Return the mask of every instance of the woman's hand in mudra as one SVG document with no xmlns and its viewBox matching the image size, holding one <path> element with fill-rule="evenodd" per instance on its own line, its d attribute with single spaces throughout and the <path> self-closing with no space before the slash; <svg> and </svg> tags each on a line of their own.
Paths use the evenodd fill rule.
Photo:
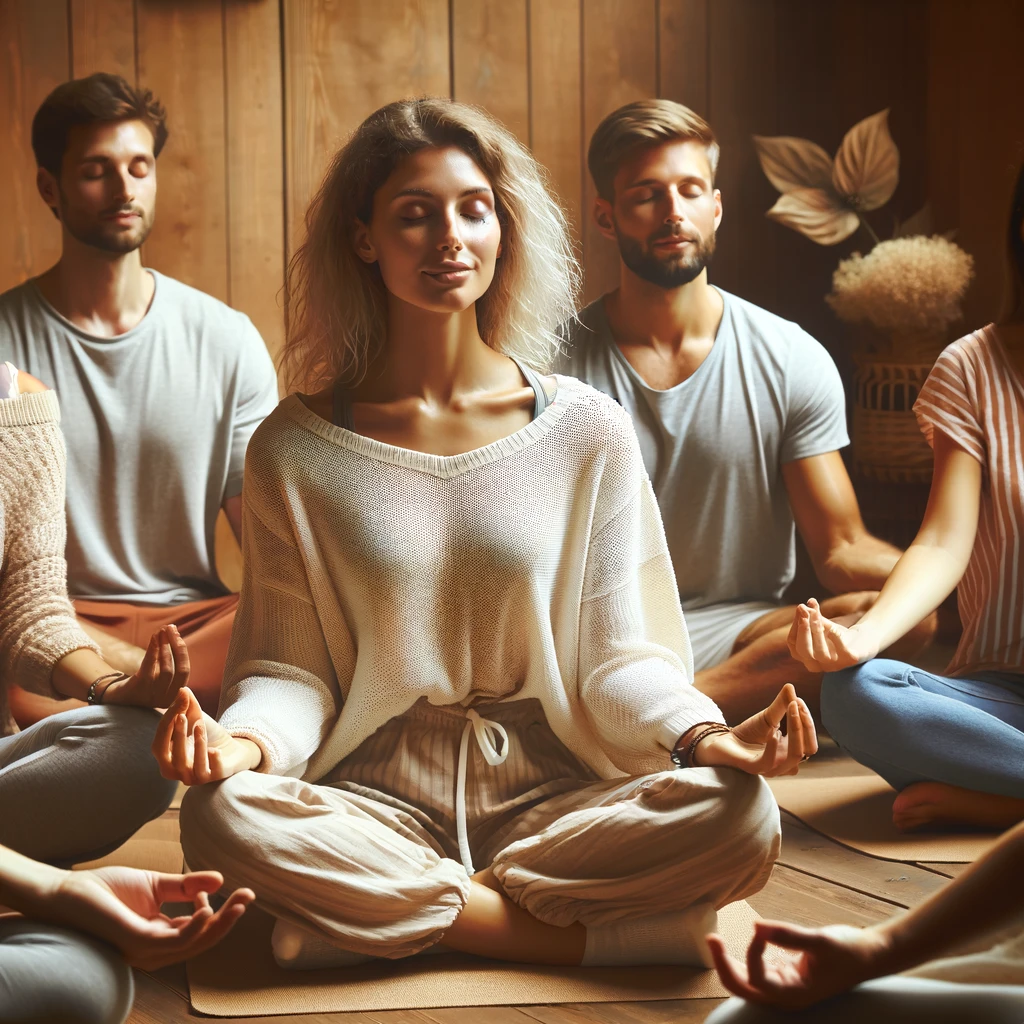
<svg viewBox="0 0 1024 1024">
<path fill-rule="evenodd" d="M 810 671 L 824 673 L 838 671 L 871 659 L 879 654 L 878 644 L 856 624 L 847 626 L 823 616 L 816 598 L 811 598 L 808 603 L 797 606 L 788 639 L 788 646 L 792 657 Z"/>
<path fill-rule="evenodd" d="M 245 770 L 257 767 L 262 757 L 261 749 L 250 740 L 234 737 L 203 711 L 191 690 L 185 686 L 178 693 L 158 725 L 152 749 L 161 773 L 165 778 L 178 780 L 190 786 L 221 780 Z"/>
<path fill-rule="evenodd" d="M 174 624 L 157 629 L 150 639 L 142 664 L 134 674 L 110 684 L 103 695 L 103 703 L 166 709 L 189 680 L 190 664 L 188 649 Z"/>
<path fill-rule="evenodd" d="M 693 765 L 700 767 L 733 767 L 748 773 L 766 776 L 795 775 L 801 761 L 817 752 L 818 746 L 814 724 L 806 704 L 798 697 L 792 684 L 786 684 L 769 707 L 726 732 L 713 734 L 701 741 L 693 755 Z M 780 725 L 786 719 L 786 735 L 782 734 Z"/>
</svg>

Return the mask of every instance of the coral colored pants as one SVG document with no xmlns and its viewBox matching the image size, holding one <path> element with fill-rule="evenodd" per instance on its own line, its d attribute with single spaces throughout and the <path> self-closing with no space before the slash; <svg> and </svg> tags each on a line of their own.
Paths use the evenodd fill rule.
<svg viewBox="0 0 1024 1024">
<path fill-rule="evenodd" d="M 73 603 L 79 618 L 123 641 L 145 649 L 153 633 L 164 625 L 175 624 L 188 647 L 191 669 L 189 684 L 204 710 L 214 716 L 217 712 L 226 657 L 238 601 L 237 593 L 221 597 L 169 606 L 159 606 L 95 600 L 76 599 Z"/>
</svg>

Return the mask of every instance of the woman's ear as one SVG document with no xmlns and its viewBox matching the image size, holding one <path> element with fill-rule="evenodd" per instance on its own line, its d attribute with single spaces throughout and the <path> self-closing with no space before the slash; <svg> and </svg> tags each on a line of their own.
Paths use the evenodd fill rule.
<svg viewBox="0 0 1024 1024">
<path fill-rule="evenodd" d="M 377 262 L 377 256 L 375 248 L 370 237 L 369 227 L 357 218 L 354 240 L 354 247 L 359 258 L 369 265 Z"/>
<path fill-rule="evenodd" d="M 503 249 L 501 241 L 499 241 L 496 252 L 496 258 L 501 258 Z"/>
</svg>

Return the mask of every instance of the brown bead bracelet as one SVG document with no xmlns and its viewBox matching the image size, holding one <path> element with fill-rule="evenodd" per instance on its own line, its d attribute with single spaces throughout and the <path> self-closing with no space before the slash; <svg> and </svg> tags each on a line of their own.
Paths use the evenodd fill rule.
<svg viewBox="0 0 1024 1024">
<path fill-rule="evenodd" d="M 678 746 L 671 751 L 671 759 L 678 768 L 690 768 L 695 767 L 693 759 L 697 747 L 702 740 L 711 735 L 731 732 L 731 728 L 722 723 L 708 722 L 698 724 L 695 729 L 703 726 L 686 745 L 681 752 Z"/>
</svg>

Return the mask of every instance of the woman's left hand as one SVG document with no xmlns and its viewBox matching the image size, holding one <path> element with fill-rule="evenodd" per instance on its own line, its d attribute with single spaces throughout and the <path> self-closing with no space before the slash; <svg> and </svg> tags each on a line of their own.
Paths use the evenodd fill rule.
<svg viewBox="0 0 1024 1024">
<path fill-rule="evenodd" d="M 137 672 L 125 679 L 114 682 L 109 685 L 103 695 L 103 704 L 144 706 L 164 709 L 170 706 L 179 692 L 188 682 L 190 671 L 189 652 L 175 625 L 168 625 L 155 632 L 151 638 L 142 664 Z"/>
<path fill-rule="evenodd" d="M 818 746 L 814 724 L 806 704 L 798 697 L 792 684 L 786 684 L 769 707 L 726 732 L 712 734 L 700 742 L 693 755 L 693 765 L 703 767 L 733 767 L 748 773 L 766 776 L 796 775 L 801 761 L 817 752 Z M 779 728 L 784 718 L 787 724 L 785 736 Z"/>
</svg>

